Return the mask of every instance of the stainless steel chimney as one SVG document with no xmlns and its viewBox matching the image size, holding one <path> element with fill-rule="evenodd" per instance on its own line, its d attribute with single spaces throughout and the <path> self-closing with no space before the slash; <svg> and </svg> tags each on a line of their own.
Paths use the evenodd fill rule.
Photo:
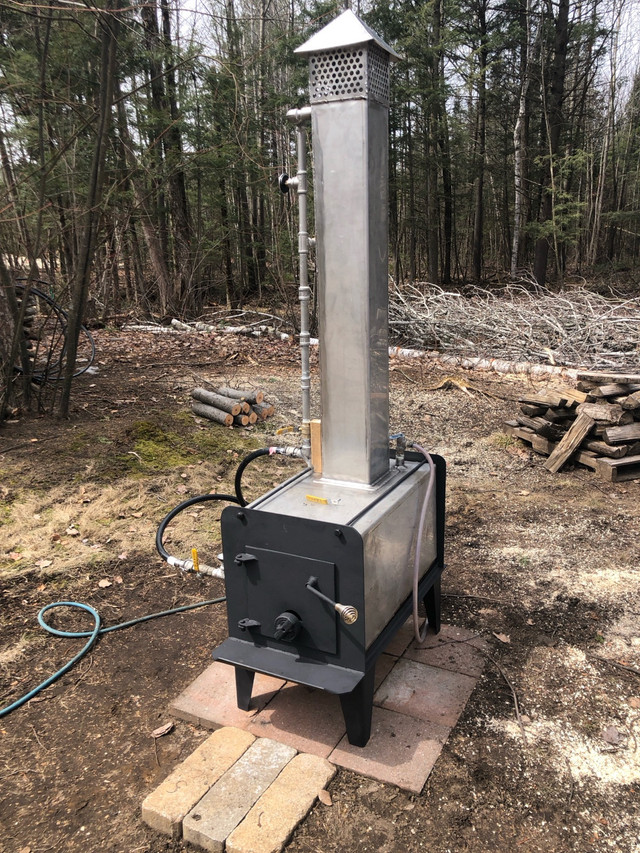
<svg viewBox="0 0 640 853">
<path fill-rule="evenodd" d="M 388 369 L 388 142 L 389 62 L 398 55 L 349 9 L 295 51 L 309 57 L 317 248 L 322 420 L 322 466 L 325 479 L 370 485 L 388 472 L 389 398 Z"/>
<path fill-rule="evenodd" d="M 389 63 L 397 57 L 392 49 L 350 11 L 346 11 L 297 50 L 309 58 L 319 300 L 322 421 L 322 472 L 308 469 L 242 509 L 226 507 L 221 518 L 229 635 L 212 657 L 235 666 L 238 707 L 249 709 L 255 671 L 333 692 L 340 697 L 350 743 L 364 747 L 370 735 L 376 659 L 420 601 L 425 604 L 429 627 L 437 633 L 440 625 L 440 579 L 444 566 L 445 463 L 441 457 L 405 452 L 402 439 L 395 454 L 389 450 L 388 318 L 387 291 L 388 242 L 387 229 Z M 302 157 L 297 178 L 289 181 L 306 200 L 306 166 Z M 300 224 L 301 272 L 306 271 L 307 225 Z M 299 125 L 309 116 L 306 108 L 289 115 Z M 301 274 L 301 289 L 307 295 L 306 278 Z"/>
</svg>

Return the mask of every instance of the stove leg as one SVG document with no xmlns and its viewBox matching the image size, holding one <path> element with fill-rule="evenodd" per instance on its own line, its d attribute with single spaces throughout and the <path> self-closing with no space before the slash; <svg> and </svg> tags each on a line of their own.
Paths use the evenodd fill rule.
<svg viewBox="0 0 640 853">
<path fill-rule="evenodd" d="M 441 580 L 439 577 L 427 592 L 424 598 L 424 604 L 427 616 L 429 629 L 435 634 L 439 633 L 441 625 Z"/>
<path fill-rule="evenodd" d="M 363 678 L 351 693 L 340 694 L 341 705 L 346 726 L 347 737 L 350 744 L 360 747 L 366 746 L 370 736 L 371 728 L 375 673 L 375 663 L 365 674 Z"/>
<path fill-rule="evenodd" d="M 235 666 L 235 679 L 236 685 L 237 705 L 239 709 L 247 711 L 250 709 L 252 689 L 255 675 L 255 672 L 239 666 Z"/>
</svg>

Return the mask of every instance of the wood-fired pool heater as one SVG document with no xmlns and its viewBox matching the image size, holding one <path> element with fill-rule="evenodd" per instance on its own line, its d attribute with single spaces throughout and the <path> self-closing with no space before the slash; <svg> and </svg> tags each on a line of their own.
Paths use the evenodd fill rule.
<svg viewBox="0 0 640 853">
<path fill-rule="evenodd" d="M 376 659 L 413 610 L 415 562 L 417 597 L 425 603 L 430 628 L 437 632 L 440 625 L 440 579 L 444 566 L 445 463 L 440 457 L 432 456 L 433 466 L 422 453 L 389 452 L 388 300 L 388 215 L 387 211 L 389 63 L 398 56 L 351 11 L 346 11 L 295 51 L 309 56 L 311 107 L 290 113 L 298 125 L 310 117 L 314 171 L 322 419 L 321 472 L 311 467 L 242 509 L 230 506 L 221 514 L 229 636 L 213 653 L 213 658 L 235 666 L 238 707 L 248 710 L 255 671 L 336 693 L 340 698 L 350 743 L 364 747 L 370 736 Z M 302 168 L 291 184 L 306 196 L 306 169 Z M 300 249 L 306 271 L 307 233 L 301 228 Z"/>
</svg>

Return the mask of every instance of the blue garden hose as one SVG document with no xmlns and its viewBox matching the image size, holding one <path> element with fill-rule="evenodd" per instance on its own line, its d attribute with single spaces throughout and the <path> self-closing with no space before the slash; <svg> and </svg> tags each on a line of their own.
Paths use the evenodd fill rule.
<svg viewBox="0 0 640 853">
<path fill-rule="evenodd" d="M 191 610 L 207 605 L 225 602 L 225 597 L 218 598 L 155 613 L 144 616 L 105 628 L 101 628 L 101 619 L 99 613 L 91 606 L 82 602 L 64 601 L 51 603 L 43 607 L 39 612 L 37 618 L 40 625 L 48 632 L 56 636 L 70 638 L 88 638 L 87 643 L 79 652 L 60 669 L 26 694 L 11 704 L 0 709 L 0 719 L 25 704 L 67 672 L 91 650 L 100 635 L 125 628 L 160 617 Z M 90 630 L 77 632 L 65 631 L 54 628 L 45 621 L 44 616 L 48 611 L 60 607 L 70 607 L 86 611 L 94 618 L 94 627 Z"/>
<path fill-rule="evenodd" d="M 92 606 L 79 602 L 65 601 L 48 604 L 39 611 L 37 619 L 43 629 L 56 636 L 70 638 L 88 638 L 84 647 L 59 670 L 29 692 L 11 704 L 0 709 L 0 719 L 25 704 L 67 672 L 91 650 L 100 635 L 125 628 L 160 617 L 191 610 L 208 605 L 225 602 L 226 596 L 159 612 L 141 617 L 102 629 L 100 614 Z M 291 447 L 283 448 L 272 447 L 260 449 L 251 453 L 241 461 L 236 473 L 235 484 L 236 496 L 210 493 L 194 497 L 182 502 L 163 519 L 158 528 L 156 538 L 156 547 L 160 556 L 174 566 L 180 562 L 170 556 L 163 545 L 163 538 L 166 527 L 173 518 L 191 505 L 211 500 L 219 500 L 237 503 L 244 507 L 247 503 L 241 491 L 241 480 L 243 471 L 250 462 L 263 455 L 281 454 L 291 457 L 297 457 L 301 455 L 300 449 Z M 45 621 L 44 616 L 48 611 L 60 607 L 69 607 L 79 609 L 89 613 L 94 618 L 94 626 L 92 630 L 79 632 L 63 631 L 52 627 Z"/>
</svg>

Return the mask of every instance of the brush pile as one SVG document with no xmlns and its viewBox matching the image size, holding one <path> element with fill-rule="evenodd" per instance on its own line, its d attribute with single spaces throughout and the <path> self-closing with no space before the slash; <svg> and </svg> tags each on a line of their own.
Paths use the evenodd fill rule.
<svg viewBox="0 0 640 853">
<path fill-rule="evenodd" d="M 207 390 L 203 388 L 196 388 L 191 392 L 193 413 L 200 417 L 231 427 L 235 425 L 244 427 L 255 424 L 258 420 L 264 420 L 274 414 L 275 408 L 264 400 L 264 393 L 260 391 L 248 391 L 222 386 L 213 390 Z"/>
<path fill-rule="evenodd" d="M 575 288 L 557 293 L 538 286 L 511 286 L 499 289 L 466 288 L 464 293 L 447 291 L 434 285 L 426 284 L 420 287 L 410 285 L 394 289 L 390 295 L 390 327 L 393 334 L 407 346 L 475 356 L 479 355 L 517 362 L 542 362 L 573 367 L 597 366 L 605 369 L 623 371 L 637 362 L 640 351 L 640 298 L 618 299 L 607 298 L 583 288 Z"/>
<path fill-rule="evenodd" d="M 507 421 L 504 426 L 506 432 L 530 444 L 533 450 L 549 457 L 543 466 L 555 474 L 568 462 L 572 461 L 591 468 L 605 480 L 615 482 L 640 478 L 640 375 L 620 375 L 583 372 L 576 388 L 565 388 L 555 391 L 542 392 L 519 398 L 520 412 L 514 420 Z"/>
</svg>

